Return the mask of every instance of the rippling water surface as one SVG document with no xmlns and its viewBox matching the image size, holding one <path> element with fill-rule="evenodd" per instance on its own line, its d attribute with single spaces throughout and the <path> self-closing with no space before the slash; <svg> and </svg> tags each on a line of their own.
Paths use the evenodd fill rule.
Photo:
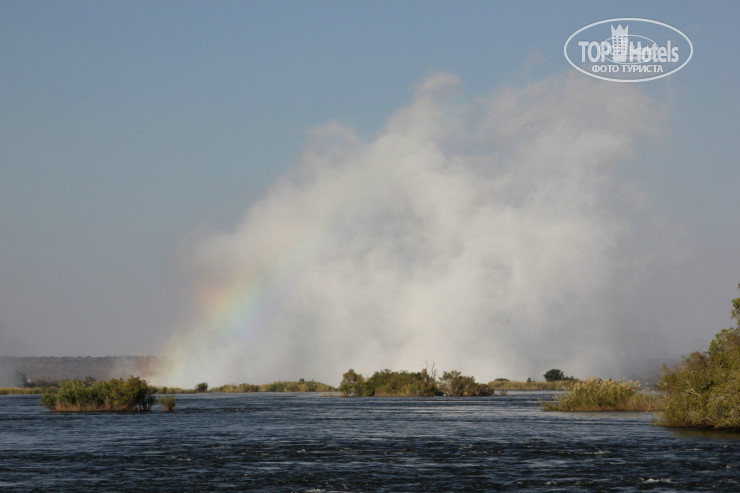
<svg viewBox="0 0 740 493">
<path fill-rule="evenodd" d="M 178 396 L 175 414 L 156 411 L 147 414 L 51 413 L 40 406 L 38 396 L 0 396 L 0 491 L 14 492 L 27 491 L 382 491 L 740 491 L 740 435 L 679 431 L 652 426 L 650 415 L 639 413 L 615 414 L 544 413 L 538 402 L 550 395 L 542 392 L 510 392 L 508 396 L 485 398 L 351 398 L 323 397 L 317 394 L 207 394 Z"/>
</svg>

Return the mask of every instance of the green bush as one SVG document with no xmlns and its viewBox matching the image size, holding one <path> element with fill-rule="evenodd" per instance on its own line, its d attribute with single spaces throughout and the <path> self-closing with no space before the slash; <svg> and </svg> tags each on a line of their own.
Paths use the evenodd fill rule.
<svg viewBox="0 0 740 493">
<path fill-rule="evenodd" d="M 490 384 L 478 383 L 470 376 L 464 376 L 458 371 L 445 372 L 439 381 L 433 364 L 431 368 L 425 368 L 418 372 L 394 371 L 388 369 L 377 371 L 370 377 L 366 379 L 360 374 L 351 369 L 344 374 L 339 390 L 346 396 L 392 396 L 425 397 L 444 395 L 455 396 L 485 396 L 494 395 L 494 389 Z"/>
<path fill-rule="evenodd" d="M 665 426 L 694 427 L 704 427 L 728 430 L 740 430 L 740 297 L 732 300 L 731 318 L 736 320 L 736 327 L 723 330 L 715 336 L 707 352 L 696 352 L 686 357 L 678 367 L 673 369 L 664 367 L 659 385 L 668 395 L 668 401 L 658 423 Z"/>
<path fill-rule="evenodd" d="M 422 396 L 427 397 L 441 394 L 434 373 L 434 368 L 430 371 L 426 368 L 418 372 L 396 371 L 392 371 L 388 369 L 377 371 L 369 378 L 365 381 L 364 388 L 364 395 L 369 396 Z"/>
<path fill-rule="evenodd" d="M 174 412 L 175 408 L 176 402 L 175 396 L 171 394 L 168 394 L 158 399 L 158 402 L 162 405 L 166 412 Z"/>
<path fill-rule="evenodd" d="M 488 385 L 477 383 L 473 376 L 464 376 L 458 371 L 454 370 L 444 372 L 441 379 L 441 387 L 445 395 L 450 396 L 486 396 L 493 395 L 493 388 Z"/>
<path fill-rule="evenodd" d="M 726 430 L 740 430 L 740 297 L 732 301 L 733 306 L 731 317 L 737 321 L 737 327 L 723 330 L 715 336 L 707 352 L 696 352 L 686 357 L 677 368 L 664 367 L 659 386 L 668 394 L 668 401 L 657 424 L 665 426 L 688 427 L 702 427 Z"/>
<path fill-rule="evenodd" d="M 113 379 L 108 381 L 98 382 L 75 380 L 63 382 L 56 393 L 50 391 L 45 393 L 41 398 L 41 403 L 48 408 L 57 411 L 149 411 L 154 401 L 154 388 L 150 387 L 146 381 L 131 375 L 127 380 Z"/>
</svg>

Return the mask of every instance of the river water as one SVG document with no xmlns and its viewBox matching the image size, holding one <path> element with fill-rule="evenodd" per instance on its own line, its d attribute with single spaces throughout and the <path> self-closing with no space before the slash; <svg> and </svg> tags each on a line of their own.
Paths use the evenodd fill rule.
<svg viewBox="0 0 740 493">
<path fill-rule="evenodd" d="M 380 491 L 740 491 L 740 434 L 680 431 L 653 426 L 647 413 L 544 413 L 538 402 L 551 394 L 540 392 L 511 392 L 506 396 L 476 398 L 344 398 L 307 394 L 201 394 L 178 396 L 175 414 L 153 410 L 150 414 L 52 413 L 39 405 L 39 396 L 0 396 L 0 492 L 123 491 Z"/>
</svg>

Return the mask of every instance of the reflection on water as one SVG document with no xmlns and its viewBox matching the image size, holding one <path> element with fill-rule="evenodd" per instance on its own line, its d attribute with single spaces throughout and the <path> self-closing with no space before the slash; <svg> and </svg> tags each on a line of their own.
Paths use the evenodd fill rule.
<svg viewBox="0 0 740 493">
<path fill-rule="evenodd" d="M 727 440 L 734 441 L 740 440 L 740 433 L 736 432 L 726 432 L 703 429 L 693 429 L 671 428 L 671 430 L 676 437 L 681 438 L 703 438 L 708 440 L 719 441 Z"/>
<path fill-rule="evenodd" d="M 38 405 L 38 396 L 0 396 L 0 490 L 5 491 L 263 491 L 606 491 L 740 491 L 740 441 L 737 434 L 652 427 L 650 414 L 543 413 L 538 402 L 549 395 L 541 392 L 510 392 L 507 397 L 475 398 L 343 398 L 306 394 L 215 394 L 178 396 L 177 413 L 121 414 L 53 414 Z"/>
</svg>

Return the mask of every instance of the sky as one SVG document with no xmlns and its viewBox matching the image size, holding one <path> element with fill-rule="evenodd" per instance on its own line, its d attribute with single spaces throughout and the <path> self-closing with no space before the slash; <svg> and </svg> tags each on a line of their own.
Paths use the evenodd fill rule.
<svg viewBox="0 0 740 493">
<path fill-rule="evenodd" d="M 538 378 L 552 366 L 578 376 L 620 376 L 706 347 L 714 334 L 730 324 L 729 309 L 740 282 L 740 138 L 740 67 L 733 61 L 740 41 L 734 22 L 740 12 L 738 2 L 713 2 L 711 10 L 690 2 L 345 2 L 333 1 L 167 2 L 0 1 L 0 356 L 160 355 L 171 359 L 160 380 L 184 385 L 313 378 L 336 384 L 348 367 L 367 373 L 384 368 L 416 370 L 432 363 L 486 380 Z M 661 79 L 633 85 L 599 81 L 576 71 L 564 58 L 563 45 L 573 32 L 593 22 L 618 17 L 652 18 L 680 29 L 694 44 L 694 57 L 681 71 Z"/>
</svg>

